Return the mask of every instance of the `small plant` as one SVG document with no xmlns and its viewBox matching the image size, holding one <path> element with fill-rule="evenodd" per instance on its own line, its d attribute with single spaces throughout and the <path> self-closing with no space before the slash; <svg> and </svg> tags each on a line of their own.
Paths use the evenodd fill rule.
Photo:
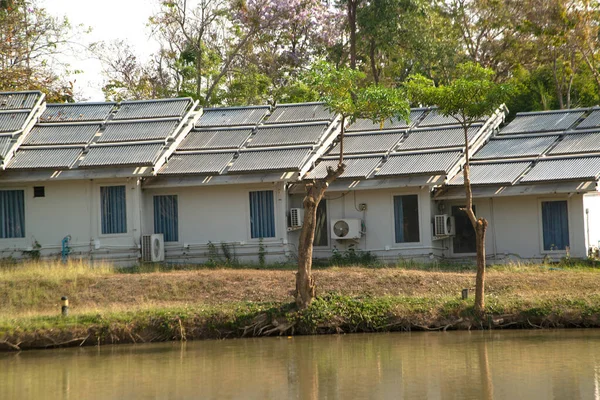
<svg viewBox="0 0 600 400">
<path fill-rule="evenodd" d="M 260 267 L 264 267 L 266 263 L 266 250 L 264 245 L 263 238 L 260 238 L 259 240 L 258 255 L 258 259 Z"/>
<path fill-rule="evenodd" d="M 237 264 L 237 259 L 235 253 L 235 249 L 233 245 L 225 243 L 226 242 L 221 242 L 221 249 L 223 253 L 224 260 L 224 264 L 228 266 L 232 265 Z"/>
<path fill-rule="evenodd" d="M 358 265 L 368 267 L 372 267 L 379 266 L 381 262 L 380 261 L 377 256 L 368 251 L 356 250 L 352 244 L 348 249 L 342 253 L 336 247 L 332 251 L 332 256 L 330 257 L 329 264 L 332 265 Z"/>
<path fill-rule="evenodd" d="M 219 263 L 220 259 L 218 248 L 215 245 L 215 244 L 209 241 L 208 244 L 208 253 L 207 255 L 208 259 L 206 263 L 207 266 L 211 266 L 213 267 L 217 265 Z"/>
<path fill-rule="evenodd" d="M 32 260 L 39 260 L 41 255 L 41 250 L 40 252 L 41 247 L 40 243 L 36 240 L 34 240 L 34 243 L 31 250 L 23 250 L 22 253 L 25 257 L 27 257 Z"/>
</svg>

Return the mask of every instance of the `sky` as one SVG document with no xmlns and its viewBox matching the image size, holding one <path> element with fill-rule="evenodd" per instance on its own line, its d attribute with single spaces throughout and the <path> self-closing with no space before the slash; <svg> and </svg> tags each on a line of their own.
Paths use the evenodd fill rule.
<svg viewBox="0 0 600 400">
<path fill-rule="evenodd" d="M 71 0 L 39 0 L 40 6 L 44 7 L 50 14 L 57 16 L 67 16 L 72 25 L 82 24 L 86 27 L 92 27 L 92 33 L 74 39 L 80 45 L 73 45 L 73 55 L 65 55 L 63 60 L 69 64 L 71 70 L 83 70 L 83 73 L 68 77 L 71 81 L 75 78 L 75 90 L 83 99 L 91 101 L 103 101 L 104 97 L 101 88 L 103 84 L 102 69 L 101 63 L 87 54 L 84 50 L 89 43 L 101 41 L 126 40 L 135 50 L 140 60 L 146 60 L 152 52 L 157 49 L 157 44 L 150 36 L 150 30 L 146 26 L 148 19 L 157 9 L 157 0 L 113 0 L 93 1 Z"/>
</svg>

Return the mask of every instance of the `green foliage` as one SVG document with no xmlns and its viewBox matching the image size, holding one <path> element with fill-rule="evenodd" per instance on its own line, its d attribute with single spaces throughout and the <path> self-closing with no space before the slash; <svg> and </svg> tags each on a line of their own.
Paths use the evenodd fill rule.
<svg viewBox="0 0 600 400">
<path fill-rule="evenodd" d="M 264 242 L 262 236 L 259 240 L 258 256 L 259 264 L 260 267 L 264 267 L 266 263 L 265 258 L 266 260 L 266 250 L 264 244 Z"/>
<path fill-rule="evenodd" d="M 41 253 L 41 247 L 40 243 L 36 240 L 35 240 L 31 250 L 24 250 L 22 251 L 23 255 L 32 260 L 36 261 L 40 259 Z"/>
<path fill-rule="evenodd" d="M 370 267 L 377 267 L 381 265 L 380 261 L 375 255 L 368 251 L 357 250 L 353 247 L 349 247 L 346 251 L 340 252 L 336 247 L 332 251 L 332 255 L 329 260 L 329 265 L 336 266 L 352 265 Z"/>
<path fill-rule="evenodd" d="M 315 64 L 310 72 L 305 78 L 308 85 L 314 89 L 330 111 L 340 114 L 351 122 L 355 121 L 360 118 L 365 118 L 381 124 L 387 119 L 396 118 L 408 121 L 410 112 L 408 101 L 400 89 L 390 88 L 379 85 L 368 84 L 364 73 L 354 69 L 343 67 L 337 68 L 333 65 L 325 62 L 320 62 Z"/>
<path fill-rule="evenodd" d="M 438 106 L 441 114 L 447 116 L 453 116 L 464 126 L 469 126 L 474 122 L 488 116 L 511 97 L 515 91 L 513 85 L 494 82 L 494 71 L 482 67 L 478 64 L 470 62 L 458 65 L 455 77 L 448 85 L 435 85 L 433 81 L 420 75 L 411 76 L 404 85 L 412 102 Z"/>
</svg>

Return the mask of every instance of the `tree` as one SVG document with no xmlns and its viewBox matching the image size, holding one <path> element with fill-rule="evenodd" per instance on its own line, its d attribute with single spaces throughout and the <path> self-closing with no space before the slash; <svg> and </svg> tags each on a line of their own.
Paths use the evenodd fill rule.
<svg viewBox="0 0 600 400">
<path fill-rule="evenodd" d="M 298 271 L 296 277 L 296 303 L 299 310 L 308 307 L 315 296 L 316 286 L 311 272 L 312 264 L 313 245 L 315 233 L 317 208 L 326 190 L 330 184 L 343 174 L 345 167 L 343 160 L 343 144 L 346 122 L 352 123 L 359 118 L 368 118 L 374 122 L 382 124 L 386 120 L 394 117 L 401 118 L 408 121 L 410 112 L 408 102 L 400 90 L 376 85 L 362 85 L 366 77 L 364 73 L 351 68 L 337 68 L 327 63 L 317 63 L 313 68 L 308 78 L 309 85 L 320 94 L 320 98 L 331 112 L 341 115 L 339 142 L 340 148 L 339 160 L 336 169 L 328 168 L 326 177 L 322 179 L 312 179 L 305 182 L 305 188 L 306 194 L 303 201 L 304 211 L 304 218 L 298 248 Z"/>
<path fill-rule="evenodd" d="M 44 8 L 38 6 L 36 1 L 26 0 L 5 0 L 0 3 L 0 90 L 12 91 L 37 89 L 46 92 L 48 101 L 58 101 L 73 100 L 73 84 L 65 81 L 64 76 L 66 69 L 56 57 L 65 51 L 73 33 L 71 25 L 66 18 L 57 18 L 50 16 Z"/>
<path fill-rule="evenodd" d="M 465 163 L 463 171 L 466 205 L 464 209 L 476 233 L 476 244 L 477 264 L 475 310 L 478 315 L 483 315 L 485 309 L 484 294 L 486 261 L 485 256 L 485 237 L 488 221 L 484 218 L 478 218 L 473 209 L 473 201 L 470 171 L 470 153 L 468 132 L 473 123 L 489 116 L 497 110 L 499 106 L 511 96 L 513 90 L 511 85 L 495 83 L 493 71 L 474 63 L 465 63 L 457 66 L 457 75 L 449 84 L 436 86 L 431 80 L 420 75 L 414 75 L 409 78 L 405 85 L 411 101 L 431 105 L 437 105 L 440 114 L 454 118 L 462 127 L 464 131 L 465 149 Z"/>
</svg>

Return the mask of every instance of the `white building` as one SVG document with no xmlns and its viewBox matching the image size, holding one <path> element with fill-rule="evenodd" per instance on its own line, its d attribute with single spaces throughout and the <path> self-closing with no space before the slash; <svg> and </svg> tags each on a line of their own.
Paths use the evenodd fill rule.
<svg viewBox="0 0 600 400">
<path fill-rule="evenodd" d="M 23 258 L 38 250 L 43 257 L 67 256 L 88 259 L 109 259 L 126 265 L 138 262 L 152 234 L 161 233 L 165 242 L 156 253 L 171 263 L 199 263 L 215 258 L 257 262 L 263 255 L 267 262 L 294 260 L 296 253 L 303 191 L 302 180 L 323 177 L 327 166 L 337 163 L 340 118 L 331 114 L 320 103 L 201 109 L 188 98 L 116 103 L 46 104 L 40 92 L 0 93 L 0 148 L 3 161 L 0 176 L 0 257 Z M 388 120 L 382 129 L 368 121 L 358 121 L 348 128 L 344 149 L 347 170 L 328 190 L 320 208 L 314 257 L 329 258 L 334 250 L 367 250 L 389 262 L 403 258 L 429 259 L 473 256 L 474 236 L 461 208 L 465 190 L 460 186 L 464 159 L 463 131 L 452 118 L 441 117 L 434 109 L 413 109 L 410 123 Z M 585 257 L 589 247 L 600 241 L 600 110 L 585 109 L 521 115 L 498 132 L 505 116 L 502 109 L 469 130 L 476 213 L 490 221 L 487 239 L 488 256 L 500 260 L 510 258 L 536 259 L 565 256 L 568 247 L 572 257 Z M 445 222 L 454 220 L 454 227 L 444 234 Z"/>
</svg>

